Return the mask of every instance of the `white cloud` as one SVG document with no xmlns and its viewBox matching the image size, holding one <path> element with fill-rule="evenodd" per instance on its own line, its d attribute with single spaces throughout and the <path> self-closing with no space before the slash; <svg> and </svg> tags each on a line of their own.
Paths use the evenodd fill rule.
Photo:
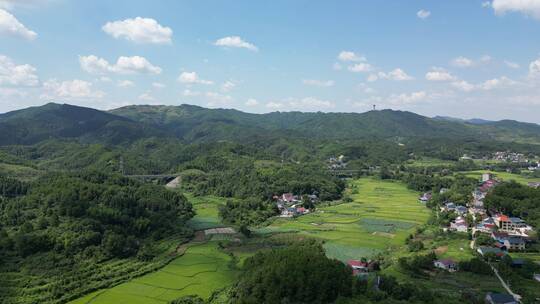
<svg viewBox="0 0 540 304">
<path fill-rule="evenodd" d="M 366 57 L 362 56 L 363 55 L 358 55 L 351 51 L 341 51 L 338 55 L 338 60 L 346 62 L 355 62 L 366 61 Z"/>
<path fill-rule="evenodd" d="M 0 97 L 9 98 L 17 97 L 22 98 L 28 96 L 28 93 L 25 91 L 21 90 L 17 88 L 4 88 L 0 87 Z"/>
<path fill-rule="evenodd" d="M 459 80 L 451 83 L 452 86 L 460 90 L 465 92 L 469 92 L 475 89 L 475 87 L 474 85 L 467 82 L 468 81 L 461 80 Z"/>
<path fill-rule="evenodd" d="M 115 64 L 111 64 L 106 60 L 93 55 L 88 56 L 79 56 L 79 60 L 81 68 L 88 73 L 97 74 L 102 74 L 110 72 L 121 74 L 133 74 L 138 73 L 159 74 L 163 71 L 160 67 L 152 65 L 146 58 L 139 56 L 130 56 L 132 57 L 120 56 Z"/>
<path fill-rule="evenodd" d="M 423 9 L 417 12 L 417 17 L 421 19 L 425 19 L 429 17 L 431 14 L 431 12 Z"/>
<path fill-rule="evenodd" d="M 213 84 L 213 82 L 208 80 L 200 79 L 197 73 L 195 72 L 182 72 L 178 78 L 178 82 L 185 84 L 200 84 L 209 85 Z"/>
<path fill-rule="evenodd" d="M 532 61 L 529 65 L 529 76 L 534 78 L 539 77 L 540 77 L 540 58 L 539 58 L 534 61 Z"/>
<path fill-rule="evenodd" d="M 121 38 L 138 43 L 166 44 L 171 43 L 171 39 L 173 32 L 171 28 L 161 26 L 156 20 L 149 18 L 137 17 L 133 19 L 126 19 L 122 21 L 107 22 L 102 28 L 103 31 L 108 34 L 117 39 Z"/>
<path fill-rule="evenodd" d="M 276 110 L 279 109 L 283 108 L 284 105 L 282 103 L 276 102 L 267 102 L 265 106 L 270 109 Z"/>
<path fill-rule="evenodd" d="M 318 99 L 318 98 L 311 97 L 308 97 L 299 99 L 295 98 L 289 98 L 285 100 L 288 104 L 290 106 L 294 108 L 297 108 L 301 110 L 310 109 L 315 109 L 317 110 L 322 109 L 326 109 L 335 107 L 334 103 L 330 102 L 332 101 Z"/>
<path fill-rule="evenodd" d="M 189 97 L 193 97 L 201 95 L 201 93 L 197 91 L 192 91 L 189 89 L 185 89 L 182 94 L 184 96 Z"/>
<path fill-rule="evenodd" d="M 490 56 L 488 55 L 484 55 L 480 58 L 480 62 L 484 63 L 488 63 L 492 61 L 494 59 Z"/>
<path fill-rule="evenodd" d="M 251 98 L 249 99 L 245 102 L 246 107 L 247 106 L 251 106 L 249 107 L 256 106 L 260 103 L 256 100 L 257 99 Z"/>
<path fill-rule="evenodd" d="M 452 60 L 452 62 L 451 62 L 453 66 L 465 68 L 465 67 L 469 67 L 473 66 L 473 62 L 471 59 L 461 56 Z"/>
<path fill-rule="evenodd" d="M 34 8 L 38 6 L 46 3 L 56 1 L 54 0 L 0 0 L 0 8 L 4 8 L 10 10 L 11 10 L 17 7 L 24 8 Z"/>
<path fill-rule="evenodd" d="M 491 6 L 494 10 L 496 14 L 500 15 L 504 14 L 508 12 L 518 12 L 523 14 L 527 16 L 531 16 L 535 18 L 540 19 L 540 1 L 536 0 L 493 0 Z"/>
<path fill-rule="evenodd" d="M 161 89 L 166 87 L 165 84 L 157 82 L 153 82 L 152 84 L 152 88 L 153 87 L 157 89 Z"/>
<path fill-rule="evenodd" d="M 487 8 L 491 7 L 491 2 L 489 1 L 485 1 L 481 3 L 482 7 Z"/>
<path fill-rule="evenodd" d="M 231 81 L 225 81 L 221 86 L 221 90 L 224 92 L 228 92 L 235 88 L 237 84 Z"/>
<path fill-rule="evenodd" d="M 229 37 L 224 37 L 215 41 L 214 45 L 224 47 L 241 48 L 245 48 L 252 51 L 258 51 L 258 49 L 254 44 L 244 41 L 241 37 L 237 36 L 227 36 Z"/>
<path fill-rule="evenodd" d="M 397 68 L 387 73 L 383 72 L 379 72 L 376 74 L 370 74 L 367 79 L 367 81 L 371 82 L 375 81 L 379 79 L 383 79 L 399 81 L 406 81 L 415 79 L 406 73 L 406 72 L 399 68 Z"/>
<path fill-rule="evenodd" d="M 212 107 L 223 107 L 230 106 L 230 102 L 234 100 L 231 96 L 222 94 L 215 92 L 207 92 L 203 95 L 208 99 L 207 106 Z"/>
<path fill-rule="evenodd" d="M 120 87 L 133 87 L 135 85 L 132 81 L 128 80 L 120 80 L 119 82 L 118 80 L 117 86 Z"/>
<path fill-rule="evenodd" d="M 38 76 L 36 74 L 36 68 L 28 64 L 16 65 L 10 58 L 6 56 L 0 55 L 0 85 L 19 86 L 37 86 L 39 82 Z"/>
<path fill-rule="evenodd" d="M 332 68 L 337 71 L 342 70 L 343 68 L 341 64 L 337 62 L 333 64 Z"/>
<path fill-rule="evenodd" d="M 425 78 L 430 81 L 451 81 L 456 79 L 456 78 L 443 68 L 433 67 L 431 72 L 426 73 Z"/>
<path fill-rule="evenodd" d="M 503 77 L 487 80 L 483 83 L 479 85 L 480 88 L 484 90 L 492 90 L 500 88 L 508 87 L 517 84 L 517 82 L 504 76 L 501 76 Z"/>
<path fill-rule="evenodd" d="M 138 96 L 138 99 L 144 101 L 148 102 L 152 102 L 156 101 L 155 97 L 154 97 L 149 93 L 151 92 L 146 92 Z"/>
<path fill-rule="evenodd" d="M 101 98 L 106 94 L 101 91 L 93 91 L 93 84 L 89 82 L 77 79 L 66 81 L 59 82 L 55 79 L 50 79 L 45 82 L 43 86 L 44 92 L 41 96 L 42 99 L 89 99 L 87 98 L 97 99 Z"/>
<path fill-rule="evenodd" d="M 515 69 L 521 68 L 519 67 L 521 66 L 517 63 L 510 61 L 504 61 L 505 65 L 510 68 Z"/>
<path fill-rule="evenodd" d="M 301 82 L 305 85 L 315 86 L 322 87 L 331 87 L 335 84 L 333 80 L 327 80 L 325 81 L 321 80 L 309 79 L 305 79 Z"/>
<path fill-rule="evenodd" d="M 0 34 L 4 35 L 8 35 L 23 38 L 27 40 L 33 40 L 38 36 L 35 32 L 30 30 L 17 20 L 15 16 L 5 10 L 0 9 Z"/>
<path fill-rule="evenodd" d="M 368 72 L 372 70 L 373 70 L 373 68 L 370 64 L 366 63 L 358 63 L 348 67 L 349 71 L 354 72 Z"/>
<path fill-rule="evenodd" d="M 396 105 L 401 105 L 412 104 L 420 102 L 425 100 L 428 94 L 424 91 L 416 91 L 418 92 L 413 92 L 409 94 L 404 93 L 398 95 L 394 94 L 389 97 L 389 102 Z"/>
</svg>

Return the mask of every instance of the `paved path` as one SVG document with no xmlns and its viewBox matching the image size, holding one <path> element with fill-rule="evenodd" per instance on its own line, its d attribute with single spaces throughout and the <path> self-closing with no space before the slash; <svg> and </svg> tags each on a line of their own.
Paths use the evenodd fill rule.
<svg viewBox="0 0 540 304">
<path fill-rule="evenodd" d="M 510 288 L 499 274 L 496 268 L 494 267 L 490 264 L 490 266 L 495 274 L 498 278 L 503 286 L 509 294 L 513 296 L 519 303 L 521 299 L 521 296 L 512 292 Z"/>
</svg>

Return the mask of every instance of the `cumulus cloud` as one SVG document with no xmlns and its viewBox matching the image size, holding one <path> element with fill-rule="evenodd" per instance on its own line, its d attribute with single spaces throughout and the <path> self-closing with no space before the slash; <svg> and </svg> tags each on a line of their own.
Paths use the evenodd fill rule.
<svg viewBox="0 0 540 304">
<path fill-rule="evenodd" d="M 459 81 L 453 81 L 451 85 L 456 88 L 460 90 L 465 92 L 469 92 L 475 89 L 475 87 L 474 85 L 467 82 L 468 81 L 461 80 L 457 80 Z"/>
<path fill-rule="evenodd" d="M 168 44 L 172 42 L 171 40 L 173 32 L 171 28 L 160 25 L 155 19 L 148 18 L 137 17 L 133 19 L 126 19 L 121 21 L 107 22 L 102 28 L 103 31 L 108 34 L 117 39 L 123 39 L 137 43 L 164 44 Z"/>
<path fill-rule="evenodd" d="M 452 62 L 451 62 L 453 66 L 460 67 L 464 68 L 473 66 L 473 62 L 471 59 L 461 56 L 452 60 Z"/>
<path fill-rule="evenodd" d="M 493 79 L 487 80 L 483 83 L 479 85 L 480 88 L 484 90 L 492 90 L 512 86 L 517 84 L 517 82 L 507 77 L 503 76 L 502 77 Z"/>
<path fill-rule="evenodd" d="M 514 69 L 516 69 L 520 68 L 520 65 L 517 63 L 510 61 L 505 60 L 504 63 L 507 67 Z"/>
<path fill-rule="evenodd" d="M 161 89 L 166 87 L 165 84 L 157 82 L 153 82 L 152 84 L 152 88 L 153 87 L 157 89 Z"/>
<path fill-rule="evenodd" d="M 534 61 L 532 61 L 529 65 L 529 76 L 535 78 L 540 77 L 540 58 L 539 58 Z"/>
<path fill-rule="evenodd" d="M 275 110 L 283 108 L 284 105 L 282 103 L 276 102 L 269 102 L 265 104 L 265 107 L 270 109 Z"/>
<path fill-rule="evenodd" d="M 433 67 L 431 71 L 427 73 L 426 72 L 425 78 L 429 81 L 451 81 L 456 79 L 456 78 L 443 68 Z"/>
<path fill-rule="evenodd" d="M 375 81 L 379 79 L 384 79 L 398 81 L 404 81 L 413 80 L 414 78 L 406 73 L 405 71 L 399 68 L 397 68 L 387 73 L 383 72 L 380 72 L 368 75 L 367 81 L 371 82 Z"/>
<path fill-rule="evenodd" d="M 251 43 L 244 41 L 241 37 L 237 36 L 227 36 L 229 37 L 224 37 L 219 39 L 214 42 L 214 45 L 222 47 L 239 48 L 244 48 L 253 51 L 258 51 L 258 47 Z"/>
<path fill-rule="evenodd" d="M 373 70 L 373 67 L 368 63 L 358 63 L 348 67 L 349 71 L 354 72 L 368 72 Z"/>
<path fill-rule="evenodd" d="M 182 72 L 178 78 L 178 82 L 185 84 L 200 84 L 209 85 L 213 84 L 213 82 L 208 80 L 201 79 L 196 72 Z"/>
<path fill-rule="evenodd" d="M 32 86 L 36 86 L 40 83 L 38 77 L 36 74 L 36 68 L 28 64 L 18 65 L 13 62 L 12 59 L 6 56 L 0 55 L 0 85 L 17 86 L 24 86 L 28 87 Z"/>
<path fill-rule="evenodd" d="M 431 14 L 431 12 L 423 9 L 417 12 L 417 17 L 421 19 L 425 19 L 429 17 Z"/>
<path fill-rule="evenodd" d="M 214 92 L 205 92 L 204 95 L 208 101 L 206 106 L 213 107 L 225 107 L 230 106 L 230 103 L 234 100 L 231 96 Z"/>
<path fill-rule="evenodd" d="M 93 55 L 87 56 L 79 56 L 79 60 L 81 68 L 88 73 L 97 74 L 102 74 L 111 72 L 121 74 L 133 74 L 138 73 L 155 74 L 159 74 L 163 71 L 160 67 L 152 65 L 146 58 L 139 56 L 130 56 L 132 57 L 120 56 L 115 64 L 111 64 L 106 60 Z"/>
<path fill-rule="evenodd" d="M 256 100 L 257 99 L 252 98 L 248 99 L 245 103 L 245 105 L 251 107 L 256 106 L 260 103 Z"/>
<path fill-rule="evenodd" d="M 97 99 L 102 98 L 105 94 L 104 92 L 97 90 L 93 90 L 93 84 L 89 82 L 77 79 L 66 81 L 59 81 L 55 79 L 50 79 L 43 84 L 44 93 L 41 96 L 42 99 L 87 99 Z"/>
<path fill-rule="evenodd" d="M 135 85 L 132 81 L 128 80 L 120 80 L 119 82 L 118 80 L 117 86 L 120 87 L 133 87 Z"/>
<path fill-rule="evenodd" d="M 394 94 L 389 97 L 389 102 L 396 105 L 404 105 L 417 103 L 425 100 L 428 96 L 426 92 L 424 91 L 416 91 L 418 92 L 413 92 L 409 94 L 404 93 L 397 95 L 399 94 Z"/>
<path fill-rule="evenodd" d="M 287 104 L 293 108 L 297 108 L 301 110 L 308 109 L 317 109 L 315 110 L 332 108 L 335 106 L 333 102 L 326 100 L 322 100 L 317 98 L 311 97 L 307 97 L 299 99 L 295 98 L 290 98 L 286 99 Z"/>
<path fill-rule="evenodd" d="M 327 81 L 321 80 L 309 79 L 305 79 L 301 82 L 305 85 L 323 87 L 330 87 L 334 86 L 334 81 L 332 80 L 325 80 Z"/>
<path fill-rule="evenodd" d="M 518 12 L 527 16 L 533 17 L 540 20 L 540 1 L 536 0 L 492 0 L 491 6 L 496 14 L 500 15 L 504 14 L 508 12 Z"/>
<path fill-rule="evenodd" d="M 345 62 L 355 62 L 366 61 L 366 57 L 357 54 L 351 51 L 341 51 L 338 55 L 338 60 Z"/>
<path fill-rule="evenodd" d="M 224 82 L 221 86 L 221 90 L 224 92 L 228 92 L 232 90 L 236 87 L 236 83 L 233 82 L 229 80 L 229 81 Z"/>
<path fill-rule="evenodd" d="M 28 29 L 22 23 L 17 20 L 15 16 L 5 10 L 0 9 L 0 34 L 18 37 L 28 40 L 33 40 L 38 36 L 35 32 Z"/>
<path fill-rule="evenodd" d="M 139 98 L 137 99 L 148 102 L 152 102 L 156 101 L 156 98 L 151 95 L 150 92 L 145 92 L 137 97 Z"/>
<path fill-rule="evenodd" d="M 183 96 L 189 97 L 193 97 L 201 95 L 201 93 L 197 91 L 193 91 L 189 89 L 185 89 L 182 93 Z"/>
</svg>

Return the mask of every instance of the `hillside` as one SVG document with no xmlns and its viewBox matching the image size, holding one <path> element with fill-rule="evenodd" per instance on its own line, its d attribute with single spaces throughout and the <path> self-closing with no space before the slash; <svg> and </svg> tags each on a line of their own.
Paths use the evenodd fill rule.
<svg viewBox="0 0 540 304">
<path fill-rule="evenodd" d="M 141 123 L 105 112 L 94 109 L 63 104 L 50 103 L 43 106 L 29 108 L 11 112 L 0 114 L 0 144 L 33 144 L 50 138 L 77 138 L 83 141 L 97 141 L 111 143 L 119 143 L 138 138 L 161 134 L 158 130 Z"/>
<path fill-rule="evenodd" d="M 154 137 L 170 137 L 192 142 L 209 142 L 222 140 L 239 141 L 264 138 L 352 139 L 376 138 L 389 139 L 411 139 L 415 138 L 461 140 L 497 140 L 509 142 L 540 143 L 540 125 L 507 120 L 495 122 L 484 121 L 480 124 L 467 121 L 443 117 L 430 118 L 410 112 L 389 110 L 373 111 L 362 113 L 330 113 L 276 112 L 265 114 L 253 114 L 231 109 L 209 109 L 192 105 L 164 106 L 135 105 L 115 109 L 108 112 L 77 106 L 50 103 L 46 105 L 0 114 L 0 144 L 32 144 L 48 139 L 77 139 L 82 142 L 107 143 L 115 144 L 130 142 L 143 138 Z"/>
</svg>

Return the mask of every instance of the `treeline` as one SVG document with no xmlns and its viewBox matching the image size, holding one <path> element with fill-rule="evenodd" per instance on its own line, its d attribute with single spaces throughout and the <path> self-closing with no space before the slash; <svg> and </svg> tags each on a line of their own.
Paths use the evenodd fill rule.
<svg viewBox="0 0 540 304">
<path fill-rule="evenodd" d="M 31 184 L 26 195 L 0 200 L 0 254 L 24 257 L 41 252 L 53 251 L 55 254 L 67 257 L 80 254 L 90 257 L 124 257 L 136 254 L 144 239 L 148 237 L 158 239 L 170 233 L 182 231 L 189 232 L 184 224 L 193 214 L 190 203 L 180 194 L 166 190 L 162 187 L 148 184 L 142 184 L 126 178 L 94 172 L 75 174 L 51 174 Z"/>
<path fill-rule="evenodd" d="M 539 229 L 540 225 L 540 189 L 536 189 L 518 183 L 514 181 L 510 181 L 501 184 L 496 187 L 488 194 L 484 200 L 485 207 L 492 210 L 497 210 L 509 216 L 521 217 L 529 224 Z"/>
</svg>

